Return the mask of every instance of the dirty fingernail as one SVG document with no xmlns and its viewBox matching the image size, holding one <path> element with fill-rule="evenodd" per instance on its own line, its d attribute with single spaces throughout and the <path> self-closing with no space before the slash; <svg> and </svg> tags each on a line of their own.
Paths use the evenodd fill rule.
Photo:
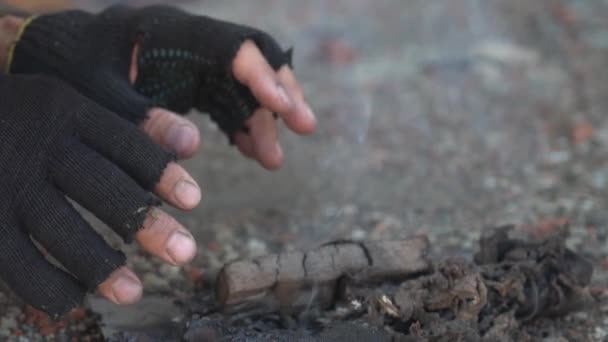
<svg viewBox="0 0 608 342">
<path fill-rule="evenodd" d="M 181 152 L 189 150 L 191 146 L 194 142 L 196 135 L 196 130 L 189 125 L 185 124 L 174 124 L 169 130 L 167 134 L 166 142 L 171 148 L 177 152 Z"/>
<path fill-rule="evenodd" d="M 141 297 L 143 289 L 140 281 L 129 276 L 121 276 L 115 280 L 112 286 L 113 301 L 117 304 L 131 304 L 137 302 Z"/>
<path fill-rule="evenodd" d="M 183 207 L 188 208 L 192 208 L 199 204 L 201 197 L 201 192 L 199 187 L 195 184 L 188 180 L 182 179 L 177 184 L 175 187 L 175 195 L 176 199 Z"/>
<path fill-rule="evenodd" d="M 285 106 L 291 108 L 293 103 L 291 99 L 288 95 L 284 87 L 280 84 L 278 84 L 277 87 L 277 93 L 281 100 Z"/>
<path fill-rule="evenodd" d="M 174 264 L 181 265 L 190 261 L 194 256 L 196 252 L 196 243 L 191 235 L 180 230 L 174 232 L 168 240 L 166 250 L 167 248 L 167 253 L 171 258 Z"/>
</svg>

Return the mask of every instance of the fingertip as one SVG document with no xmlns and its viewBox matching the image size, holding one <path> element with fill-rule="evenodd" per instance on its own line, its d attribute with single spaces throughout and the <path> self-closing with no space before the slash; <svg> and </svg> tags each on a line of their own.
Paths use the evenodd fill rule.
<svg viewBox="0 0 608 342">
<path fill-rule="evenodd" d="M 118 305 L 128 305 L 136 303 L 142 298 L 143 292 L 143 285 L 139 279 L 131 270 L 126 267 L 122 267 L 111 274 L 103 283 L 98 286 L 98 292 L 107 299 Z"/>
<path fill-rule="evenodd" d="M 142 228 L 136 233 L 136 240 L 144 250 L 150 254 L 160 258 L 171 265 L 177 266 L 181 266 L 191 261 L 195 256 L 197 252 L 197 244 L 192 234 L 172 216 L 165 212 L 158 209 L 148 214 Z"/>
<path fill-rule="evenodd" d="M 167 242 L 167 248 L 166 246 L 167 253 L 170 257 L 173 264 L 178 265 L 183 265 L 188 263 L 193 260 L 196 255 L 197 251 L 197 246 L 195 241 L 191 234 L 184 230 L 185 229 L 181 229 L 174 232 L 170 237 Z"/>
<path fill-rule="evenodd" d="M 269 149 L 258 151 L 259 156 L 258 160 L 261 166 L 270 171 L 275 171 L 279 170 L 282 166 L 284 159 L 284 155 L 281 146 L 277 143 L 275 148 L 268 150 Z"/>
<path fill-rule="evenodd" d="M 176 184 L 174 192 L 175 193 L 176 201 L 178 201 L 183 209 L 190 210 L 195 208 L 200 202 L 202 198 L 202 194 L 200 189 L 197 184 L 188 179 L 182 179 Z"/>
<path fill-rule="evenodd" d="M 279 113 L 280 115 L 289 129 L 297 134 L 302 135 L 309 135 L 315 132 L 317 125 L 317 119 L 316 117 L 308 105 L 304 102 L 300 102 L 296 110 L 290 113 L 286 114 Z"/>
<path fill-rule="evenodd" d="M 170 147 L 177 155 L 181 159 L 188 159 L 193 157 L 197 153 L 200 148 L 200 144 L 201 142 L 199 130 L 189 124 L 174 124 L 169 130 L 166 135 L 166 145 Z"/>
<path fill-rule="evenodd" d="M 200 132 L 194 123 L 173 112 L 162 108 L 153 108 L 148 112 L 148 117 L 142 124 L 141 128 L 157 143 L 171 151 L 175 152 L 179 159 L 187 159 L 193 157 L 200 149 L 201 141 Z"/>
<path fill-rule="evenodd" d="M 239 50 L 233 62 L 233 74 L 237 80 L 249 88 L 257 100 L 261 103 L 263 107 L 275 112 L 287 112 L 292 111 L 295 106 L 295 101 L 293 96 L 287 86 L 281 82 L 277 73 L 270 65 L 256 45 L 251 41 L 245 41 Z"/>
<path fill-rule="evenodd" d="M 311 108 L 305 104 L 304 106 L 303 113 L 298 133 L 303 135 L 307 135 L 312 134 L 316 130 L 317 124 L 317 119 Z"/>
<path fill-rule="evenodd" d="M 200 202 L 202 198 L 202 191 L 197 183 L 182 166 L 174 162 L 173 162 L 168 165 L 163 174 L 160 181 L 156 187 L 155 191 L 161 198 L 177 208 L 184 210 L 190 210 L 196 207 Z"/>
</svg>

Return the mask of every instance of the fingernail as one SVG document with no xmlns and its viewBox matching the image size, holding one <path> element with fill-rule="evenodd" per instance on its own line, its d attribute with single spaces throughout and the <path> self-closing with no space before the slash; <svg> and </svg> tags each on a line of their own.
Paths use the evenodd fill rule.
<svg viewBox="0 0 608 342">
<path fill-rule="evenodd" d="M 277 87 L 277 93 L 281 100 L 285 106 L 290 108 L 292 107 L 293 103 L 291 99 L 288 95 L 284 87 L 280 84 L 278 84 Z"/>
<path fill-rule="evenodd" d="M 275 148 L 275 152 L 278 157 L 282 157 L 283 153 L 282 147 L 281 147 L 280 143 L 277 142 Z"/>
<path fill-rule="evenodd" d="M 276 156 L 277 162 L 277 164 L 279 168 L 282 163 L 283 159 L 283 150 L 280 144 L 277 143 L 276 150 Z"/>
<path fill-rule="evenodd" d="M 183 152 L 189 150 L 194 142 L 194 139 L 196 135 L 196 130 L 189 125 L 185 124 L 174 124 L 169 130 L 166 138 L 166 142 L 174 151 L 179 152 Z"/>
<path fill-rule="evenodd" d="M 128 276 L 121 276 L 115 280 L 112 286 L 112 293 L 116 304 L 129 304 L 137 302 L 141 297 L 143 289 L 141 284 L 138 280 Z"/>
<path fill-rule="evenodd" d="M 199 187 L 195 184 L 188 180 L 182 179 L 177 184 L 175 187 L 174 192 L 177 201 L 185 208 L 193 208 L 200 203 L 201 196 L 201 192 Z"/>
<path fill-rule="evenodd" d="M 188 262 L 192 260 L 196 252 L 196 243 L 191 235 L 178 230 L 174 232 L 168 240 L 166 249 L 168 254 L 172 260 L 174 264 L 181 265 Z"/>
<path fill-rule="evenodd" d="M 316 121 L 316 117 L 312 110 L 309 106 L 305 104 L 305 115 L 307 115 L 310 120 Z"/>
</svg>

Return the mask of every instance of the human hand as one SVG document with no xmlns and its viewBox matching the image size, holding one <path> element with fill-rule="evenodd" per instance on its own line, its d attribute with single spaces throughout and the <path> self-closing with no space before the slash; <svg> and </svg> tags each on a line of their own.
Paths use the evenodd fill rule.
<svg viewBox="0 0 608 342">
<path fill-rule="evenodd" d="M 79 305 L 86 291 L 96 291 L 117 304 L 128 304 L 138 300 L 142 292 L 141 283 L 134 273 L 124 266 L 124 254 L 113 249 L 90 226 L 67 200 L 67 196 L 97 216 L 127 242 L 138 241 L 143 249 L 174 265 L 182 265 L 190 261 L 196 253 L 196 245 L 190 233 L 170 216 L 157 208 L 160 202 L 151 192 L 178 208 L 188 210 L 197 205 L 200 199 L 200 190 L 189 174 L 173 161 L 173 156 L 158 145 L 134 125 L 86 98 L 58 80 L 41 76 L 1 76 L 0 81 L 0 136 L 2 140 L 0 151 L 0 230 L 0 275 L 27 303 L 56 317 Z M 32 240 L 46 250 L 64 269 L 58 268 L 47 260 Z"/>
<path fill-rule="evenodd" d="M 114 7 L 97 16 L 79 11 L 66 12 L 37 18 L 25 25 L 24 32 L 16 45 L 10 71 L 14 73 L 46 73 L 62 78 L 93 99 L 132 121 L 139 123 L 162 143 L 175 142 L 172 147 L 179 155 L 187 157 L 195 153 L 200 141 L 194 126 L 165 112 L 148 110 L 155 104 L 183 113 L 192 108 L 210 112 L 212 118 L 245 155 L 255 159 L 268 170 L 281 167 L 283 156 L 278 140 L 277 124 L 270 113 L 277 113 L 291 130 L 299 134 L 309 134 L 314 132 L 316 121 L 289 66 L 290 59 L 267 34 L 247 27 L 218 21 L 207 17 L 194 16 L 166 6 L 154 6 L 138 10 L 122 7 Z M 179 135 L 168 126 L 184 124 L 186 135 Z M 70 31 L 69 39 L 63 36 Z M 134 45 L 137 53 L 131 54 Z M 135 92 L 130 82 L 135 82 Z"/>
</svg>

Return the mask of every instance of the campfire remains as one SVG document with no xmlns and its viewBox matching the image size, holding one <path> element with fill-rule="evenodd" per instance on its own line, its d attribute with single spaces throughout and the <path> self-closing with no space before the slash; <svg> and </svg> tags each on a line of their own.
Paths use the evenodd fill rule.
<svg viewBox="0 0 608 342">
<path fill-rule="evenodd" d="M 429 241 L 421 236 L 399 241 L 378 241 L 361 243 L 345 241 L 329 243 L 307 252 L 293 252 L 234 262 L 226 265 L 217 277 L 216 310 L 194 311 L 185 328 L 185 341 L 340 341 L 345 340 L 374 341 L 532 341 L 540 338 L 533 326 L 535 320 L 563 316 L 593 302 L 594 298 L 588 288 L 593 270 L 590 262 L 565 246 L 569 228 L 565 224 L 557 233 L 541 240 L 530 240 L 513 237 L 513 227 L 502 227 L 488 231 L 481 239 L 478 252 L 471 261 L 458 257 L 449 257 L 434 263 L 428 259 Z"/>
</svg>

